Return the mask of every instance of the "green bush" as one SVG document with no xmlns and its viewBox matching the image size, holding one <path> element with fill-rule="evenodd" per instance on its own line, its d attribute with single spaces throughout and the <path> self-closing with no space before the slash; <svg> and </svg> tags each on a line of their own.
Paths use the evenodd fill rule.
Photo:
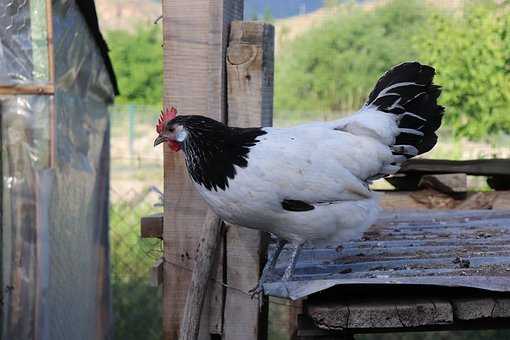
<svg viewBox="0 0 510 340">
<path fill-rule="evenodd" d="M 412 43 L 412 38 L 423 26 L 427 19 L 427 7 L 420 1 L 398 0 L 370 11 L 365 11 L 358 6 L 342 6 L 337 15 L 305 33 L 285 47 L 277 59 L 275 82 L 275 107 L 277 111 L 289 110 L 310 111 L 350 111 L 360 107 L 378 78 L 388 67 L 406 60 L 416 59 L 418 54 Z"/>
<path fill-rule="evenodd" d="M 148 28 L 139 27 L 134 34 L 124 31 L 111 31 L 106 34 L 106 39 L 110 48 L 110 54 L 116 74 L 121 95 L 116 98 L 116 103 L 133 103 L 149 105 L 161 105 L 162 100 L 163 72 L 163 61 L 162 36 L 161 27 L 155 26 Z"/>
<path fill-rule="evenodd" d="M 337 15 L 317 27 L 306 32 L 283 48 L 277 59 L 275 85 L 275 107 L 277 112 L 294 111 L 309 112 L 316 116 L 321 112 L 335 111 L 352 112 L 360 107 L 377 79 L 386 69 L 401 62 L 415 59 L 434 66 L 438 72 L 436 82 L 444 87 L 440 101 L 447 109 L 443 125 L 451 130 L 454 136 L 475 139 L 485 138 L 500 133 L 510 133 L 510 9 L 508 3 L 494 0 L 482 0 L 465 2 L 463 7 L 439 11 L 421 1 L 408 1 L 396 0 L 370 11 L 364 11 L 358 6 L 343 6 Z"/>
<path fill-rule="evenodd" d="M 448 108 L 444 120 L 456 136 L 477 139 L 501 132 L 510 133 L 510 12 L 502 5 L 497 5 L 491 1 L 478 1 L 466 7 L 462 16 L 432 15 L 426 23 L 427 28 L 415 37 L 415 46 L 420 52 L 422 61 L 434 65 L 438 72 L 437 82 L 445 87 L 440 101 Z"/>
</svg>

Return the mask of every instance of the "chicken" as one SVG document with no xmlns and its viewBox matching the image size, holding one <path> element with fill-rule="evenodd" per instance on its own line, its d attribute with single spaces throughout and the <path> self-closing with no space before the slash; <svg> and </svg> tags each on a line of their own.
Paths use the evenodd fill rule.
<svg viewBox="0 0 510 340">
<path fill-rule="evenodd" d="M 441 88 L 433 84 L 435 69 L 414 61 L 395 66 L 381 77 L 362 108 L 353 115 L 335 121 L 306 124 L 289 128 L 232 128 L 207 117 L 176 115 L 175 109 L 164 112 L 157 125 L 158 136 L 153 145 L 165 142 L 175 151 L 183 150 L 188 172 L 197 190 L 214 212 L 227 222 L 272 233 L 278 237 L 277 249 L 268 260 L 261 277 L 261 283 L 273 267 L 285 244 L 289 243 L 294 252 L 282 278 L 283 282 L 291 279 L 301 246 L 306 242 L 316 245 L 336 245 L 342 241 L 359 238 L 376 219 L 379 213 L 378 196 L 368 188 L 371 181 L 393 174 L 399 170 L 401 164 L 409 158 L 428 151 L 436 144 L 437 138 L 435 132 L 440 126 L 444 108 L 437 103 Z"/>
</svg>

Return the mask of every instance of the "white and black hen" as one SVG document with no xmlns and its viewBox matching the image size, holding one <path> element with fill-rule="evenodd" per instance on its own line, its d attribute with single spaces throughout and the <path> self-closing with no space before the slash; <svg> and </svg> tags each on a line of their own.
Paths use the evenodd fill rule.
<svg viewBox="0 0 510 340">
<path fill-rule="evenodd" d="M 272 233 L 279 237 L 277 251 L 268 261 L 261 280 L 274 265 L 285 243 L 290 243 L 294 250 L 291 260 L 283 276 L 283 281 L 291 278 L 301 245 L 306 242 L 324 245 L 336 245 L 341 241 L 357 238 L 376 220 L 379 211 L 377 195 L 367 187 L 372 180 L 394 174 L 406 159 L 428 151 L 436 144 L 437 138 L 435 132 L 440 126 L 444 108 L 437 103 L 441 88 L 433 84 L 435 68 L 415 62 L 407 62 L 394 67 L 380 78 L 362 109 L 350 116 L 335 121 L 307 124 L 289 128 L 233 128 L 203 116 L 177 116 L 174 108 L 161 116 L 157 129 L 159 135 L 153 145 L 165 142 L 175 151 L 182 149 L 188 171 L 198 191 L 215 213 L 227 222 Z"/>
</svg>

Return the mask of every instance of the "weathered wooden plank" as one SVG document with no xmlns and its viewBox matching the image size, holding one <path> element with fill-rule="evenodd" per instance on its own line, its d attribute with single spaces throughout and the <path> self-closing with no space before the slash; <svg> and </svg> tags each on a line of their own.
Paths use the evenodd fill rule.
<svg viewBox="0 0 510 340">
<path fill-rule="evenodd" d="M 244 6 L 244 0 L 215 0 L 209 2 L 209 12 L 210 16 L 209 27 L 210 42 L 209 47 L 209 88 L 208 107 L 210 113 L 218 114 L 224 122 L 228 122 L 227 113 L 227 86 L 226 65 L 225 61 L 229 39 L 230 25 L 233 20 L 240 20 L 243 18 Z M 209 312 L 209 332 L 212 334 L 223 334 L 224 328 L 225 297 L 227 293 L 225 286 L 217 285 L 213 285 L 211 291 L 208 308 Z M 223 252 L 222 257 L 218 258 L 216 273 L 214 275 L 217 281 L 223 282 L 227 275 L 224 271 L 227 261 L 223 256 L 228 256 L 226 253 L 226 236 L 223 236 L 221 248 Z"/>
<path fill-rule="evenodd" d="M 272 124 L 273 92 L 274 38 L 274 26 L 258 22 L 232 22 L 229 45 L 226 59 L 228 83 L 228 122 L 230 126 L 244 127 L 257 126 L 267 126 Z M 260 232 L 236 226 L 230 226 L 227 233 L 227 285 L 232 288 L 227 290 L 225 305 L 224 339 L 247 339 L 266 338 L 266 328 L 258 321 L 267 319 L 267 309 L 260 309 L 258 300 L 250 298 L 245 292 L 256 286 L 261 269 L 262 259 L 265 254 L 264 240 Z"/>
<path fill-rule="evenodd" d="M 190 256 L 195 248 L 206 210 L 206 205 L 194 190 L 189 180 L 181 153 L 173 153 L 165 145 L 164 158 L 164 187 L 165 191 L 164 226 L 163 236 L 164 242 L 164 255 L 167 262 L 164 271 L 163 298 L 163 320 L 164 340 L 177 339 L 187 291 L 191 277 L 191 270 L 194 259 Z M 208 85 L 203 81 L 208 78 L 208 0 L 163 0 L 164 51 L 164 72 L 165 106 L 176 106 L 181 114 L 206 114 L 208 110 L 207 102 L 208 94 Z"/>
<path fill-rule="evenodd" d="M 510 318 L 510 298 L 488 297 L 478 297 L 476 298 L 461 298 L 453 299 L 452 302 L 454 313 L 454 317 L 459 320 L 472 320 L 486 318 Z"/>
<path fill-rule="evenodd" d="M 371 328 L 355 328 L 336 330 L 321 328 L 317 327 L 312 318 L 307 314 L 303 314 L 298 317 L 299 328 L 298 331 L 298 339 L 341 339 L 348 338 L 355 334 L 386 333 L 409 332 L 439 331 L 466 330 L 508 329 L 509 317 L 484 317 L 466 320 L 459 319 L 454 316 L 453 321 L 447 323 L 426 325 L 414 327 L 395 327 L 379 328 L 375 327 Z M 488 295 L 485 300 L 491 299 Z"/>
<path fill-rule="evenodd" d="M 273 112 L 273 90 L 274 68 L 274 29 L 273 25 L 257 22 L 233 22 L 231 30 L 227 59 L 228 94 L 229 116 L 228 121 L 230 126 L 246 127 L 251 126 L 272 126 Z"/>
<path fill-rule="evenodd" d="M 165 258 L 168 262 L 164 270 L 163 299 L 163 322 L 164 340 L 177 339 L 187 291 L 191 277 L 191 269 L 193 265 L 192 253 L 195 248 L 206 209 L 206 205 L 194 190 L 189 180 L 181 153 L 173 153 L 165 145 L 164 158 L 164 187 L 165 191 L 164 228 L 163 234 Z M 176 106 L 180 113 L 193 114 L 203 114 L 208 112 L 207 108 L 208 86 L 203 82 L 208 76 L 207 60 L 208 50 L 208 0 L 165 0 L 163 5 L 164 49 L 164 68 L 165 106 Z"/>
<path fill-rule="evenodd" d="M 53 84 L 30 85 L 20 84 L 14 85 L 0 85 L 0 95 L 52 95 L 56 92 Z"/>
<path fill-rule="evenodd" d="M 141 218 L 140 223 L 141 238 L 158 238 L 162 239 L 163 235 L 163 227 L 164 219 L 162 214 L 156 214 L 149 216 L 145 216 Z"/>
<path fill-rule="evenodd" d="M 470 175 L 494 176 L 495 175 L 510 175 L 510 159 L 491 159 L 469 160 L 456 161 L 450 160 L 413 159 L 412 159 L 405 162 L 398 173 L 442 174 L 443 173 L 464 173 Z"/>
<path fill-rule="evenodd" d="M 152 267 L 150 273 L 150 285 L 153 287 L 158 287 L 163 283 L 164 269 L 164 258 L 159 258 Z"/>
<path fill-rule="evenodd" d="M 408 328 L 449 324 L 453 323 L 453 308 L 449 301 L 441 299 L 395 299 L 381 298 L 381 299 L 364 302 L 338 303 L 327 303 L 307 306 L 307 313 L 314 321 L 317 327 L 323 329 L 332 330 L 386 328 Z"/>
<path fill-rule="evenodd" d="M 208 210 L 203 226 L 202 236 L 198 247 L 192 276 L 190 286 L 187 293 L 186 303 L 180 328 L 179 340 L 194 340 L 198 338 L 202 311 L 209 281 L 213 272 L 213 265 L 215 261 L 215 255 L 218 255 L 217 250 L 220 244 L 222 221 L 210 210 Z"/>
<path fill-rule="evenodd" d="M 380 200 L 380 205 L 384 210 L 396 212 L 398 211 L 413 210 L 440 209 L 471 210 L 489 209 L 498 210 L 510 210 L 510 191 L 474 192 L 468 192 L 465 198 L 460 199 L 457 197 L 453 198 L 448 195 L 431 190 L 421 190 L 412 192 L 386 191 L 382 193 Z"/>
<path fill-rule="evenodd" d="M 232 20 L 242 18 L 242 5 L 235 6 L 236 11 L 232 11 L 234 4 L 241 4 L 242 0 L 163 0 L 164 52 L 164 77 L 165 93 L 164 102 L 166 106 L 175 106 L 181 114 L 202 114 L 220 120 L 225 116 L 225 92 L 224 54 L 226 49 L 226 26 Z M 165 339 L 177 339 L 187 291 L 191 280 L 191 269 L 194 263 L 192 255 L 196 248 L 207 208 L 204 202 L 195 191 L 187 174 L 181 153 L 173 153 L 165 146 L 165 211 L 163 239 L 166 264 L 164 272 L 164 315 L 163 325 Z M 200 338 L 209 338 L 209 312 L 203 314 Z"/>
</svg>

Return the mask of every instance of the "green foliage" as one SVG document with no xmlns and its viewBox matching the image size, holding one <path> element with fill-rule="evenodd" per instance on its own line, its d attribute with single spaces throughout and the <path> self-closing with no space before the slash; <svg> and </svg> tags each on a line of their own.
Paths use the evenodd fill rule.
<svg viewBox="0 0 510 340">
<path fill-rule="evenodd" d="M 416 37 L 416 46 L 421 52 L 421 60 L 435 66 L 438 71 L 437 82 L 445 87 L 440 101 L 447 107 L 447 113 L 444 118 L 446 125 L 451 128 L 456 137 L 462 136 L 474 139 L 485 137 L 501 132 L 510 133 L 510 15 L 508 8 L 500 7 L 491 1 L 478 1 L 473 3 L 464 10 L 463 16 L 440 15 L 431 16 L 427 23 L 428 28 Z"/>
<path fill-rule="evenodd" d="M 158 250 L 160 246 L 159 241 L 140 239 L 138 230 L 140 218 L 154 213 L 154 209 L 149 203 L 141 203 L 137 205 L 126 201 L 113 203 L 110 209 L 110 242 L 112 246 L 112 252 L 110 257 L 111 265 L 111 283 L 113 302 L 115 338 L 126 340 L 159 340 L 162 336 L 161 302 L 162 300 L 161 291 L 157 288 L 149 286 L 149 270 L 155 261 L 161 254 Z"/>
<path fill-rule="evenodd" d="M 311 29 L 282 49 L 282 53 L 278 57 L 276 68 L 275 97 L 276 110 L 325 111 L 348 111 L 359 108 L 380 75 L 390 66 L 406 60 L 416 59 L 418 55 L 411 42 L 412 37 L 422 28 L 427 18 L 427 11 L 423 2 L 416 1 L 397 0 L 368 12 L 355 5 L 343 7 L 335 17 L 328 20 L 318 27 Z"/>
<path fill-rule="evenodd" d="M 270 7 L 266 7 L 264 10 L 263 21 L 267 23 L 272 23 L 274 22 L 274 18 L 271 11 Z"/>
<path fill-rule="evenodd" d="M 110 54 L 118 80 L 119 87 L 121 94 L 117 98 L 117 103 L 128 103 L 151 104 L 160 105 L 162 100 L 163 72 L 163 61 L 162 36 L 161 28 L 155 25 L 150 28 L 144 28 L 140 27 L 134 34 L 123 31 L 114 31 L 106 33 L 106 39 L 110 48 Z"/>
</svg>

